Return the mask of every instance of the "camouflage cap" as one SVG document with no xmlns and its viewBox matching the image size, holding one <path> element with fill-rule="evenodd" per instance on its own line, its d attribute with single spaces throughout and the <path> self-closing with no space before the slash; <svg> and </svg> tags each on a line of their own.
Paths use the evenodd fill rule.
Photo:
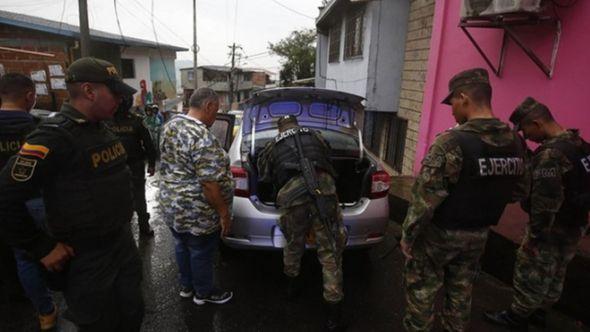
<svg viewBox="0 0 590 332">
<path fill-rule="evenodd" d="M 279 129 L 286 127 L 287 125 L 296 126 L 298 125 L 298 122 L 296 117 L 292 115 L 285 115 L 280 118 L 277 123 Z"/>
<path fill-rule="evenodd" d="M 481 84 L 485 84 L 489 85 L 489 76 L 487 70 L 482 68 L 474 68 L 467 70 L 463 71 L 453 76 L 449 82 L 449 92 L 446 98 L 441 102 L 444 104 L 451 105 L 450 100 L 457 89 L 464 86 L 470 85 Z"/>
<path fill-rule="evenodd" d="M 527 117 L 532 111 L 543 108 L 548 110 L 548 107 L 529 96 L 522 103 L 518 105 L 510 116 L 509 121 L 514 124 L 516 130 L 520 130 L 520 126 L 523 119 Z"/>
<path fill-rule="evenodd" d="M 131 95 L 136 94 L 137 90 L 123 82 L 117 70 L 113 64 L 104 60 L 91 57 L 84 57 L 73 62 L 66 71 L 66 75 L 65 80 L 67 83 L 82 82 L 102 83 L 108 86 L 113 93 L 120 95 Z"/>
</svg>

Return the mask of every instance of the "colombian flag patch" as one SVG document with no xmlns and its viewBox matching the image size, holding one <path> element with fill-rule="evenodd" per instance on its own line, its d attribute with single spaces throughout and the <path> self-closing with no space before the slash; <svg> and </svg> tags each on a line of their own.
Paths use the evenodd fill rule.
<svg viewBox="0 0 590 332">
<path fill-rule="evenodd" d="M 31 156 L 36 157 L 41 159 L 45 159 L 50 150 L 46 147 L 42 145 L 33 145 L 26 143 L 21 147 L 21 150 L 19 151 L 19 155 L 24 156 Z"/>
</svg>

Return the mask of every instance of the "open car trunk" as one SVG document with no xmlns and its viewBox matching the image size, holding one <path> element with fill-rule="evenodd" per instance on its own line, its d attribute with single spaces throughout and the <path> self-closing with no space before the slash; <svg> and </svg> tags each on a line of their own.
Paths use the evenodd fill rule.
<svg viewBox="0 0 590 332">
<path fill-rule="evenodd" d="M 361 197 L 366 196 L 370 188 L 371 175 L 373 168 L 369 159 L 365 157 L 360 162 L 357 158 L 337 157 L 332 159 L 332 164 L 337 174 L 336 181 L 337 191 L 340 203 L 353 204 L 357 202 Z M 265 183 L 255 180 L 254 193 L 262 203 L 271 205 L 275 205 L 277 192 L 281 188 L 275 188 L 274 183 Z"/>
</svg>

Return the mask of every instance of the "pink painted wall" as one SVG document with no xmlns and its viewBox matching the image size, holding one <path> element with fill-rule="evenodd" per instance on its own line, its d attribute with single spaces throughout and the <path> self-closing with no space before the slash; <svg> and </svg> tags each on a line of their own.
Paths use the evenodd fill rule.
<svg viewBox="0 0 590 332">
<path fill-rule="evenodd" d="M 436 1 L 436 5 L 430 55 L 414 170 L 416 174 L 419 170 L 421 161 L 430 145 L 438 133 L 454 125 L 454 121 L 449 106 L 439 104 L 448 92 L 448 80 L 457 72 L 474 67 L 482 67 L 489 70 L 493 93 L 493 108 L 497 117 L 506 121 L 514 108 L 526 97 L 530 95 L 549 106 L 559 122 L 566 126 L 581 129 L 583 137 L 590 141 L 590 0 L 578 1 L 575 7 L 557 10 L 563 24 L 560 46 L 553 78 L 549 80 L 543 73 L 524 53 L 514 42 L 509 41 L 502 77 L 496 77 L 459 27 L 460 0 L 443 0 Z M 548 63 L 550 58 L 553 36 L 551 30 L 542 28 L 532 29 L 528 28 L 518 28 L 517 33 Z M 499 58 L 502 34 L 500 29 L 471 29 L 472 34 L 489 56 L 494 60 Z"/>
</svg>

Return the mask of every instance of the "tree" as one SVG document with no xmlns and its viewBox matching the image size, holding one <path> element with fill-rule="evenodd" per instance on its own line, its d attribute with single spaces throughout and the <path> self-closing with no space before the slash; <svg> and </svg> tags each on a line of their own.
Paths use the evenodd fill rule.
<svg viewBox="0 0 590 332">
<path fill-rule="evenodd" d="M 282 67 L 280 74 L 281 86 L 289 86 L 294 80 L 299 79 L 314 77 L 315 73 L 314 65 L 315 65 L 316 34 L 315 30 L 309 29 L 302 29 L 304 30 L 294 31 L 288 37 L 281 40 L 277 44 L 269 43 L 269 48 L 270 52 L 283 58 L 281 61 Z"/>
</svg>

